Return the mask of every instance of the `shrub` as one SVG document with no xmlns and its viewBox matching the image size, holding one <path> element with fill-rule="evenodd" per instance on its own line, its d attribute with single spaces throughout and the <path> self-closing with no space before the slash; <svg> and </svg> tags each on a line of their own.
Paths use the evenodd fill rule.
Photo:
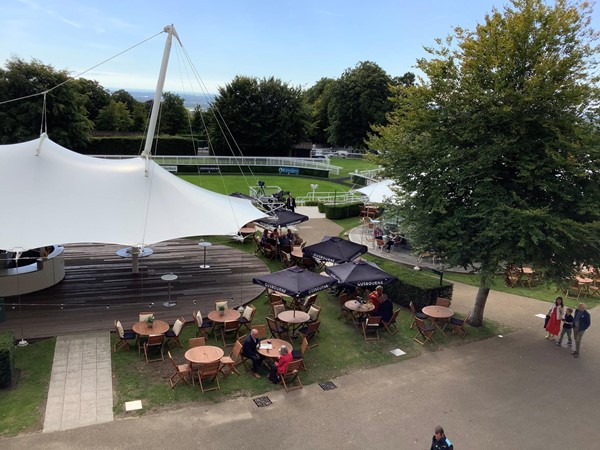
<svg viewBox="0 0 600 450">
<path fill-rule="evenodd" d="M 396 303 L 407 308 L 409 307 L 409 303 L 412 301 L 416 309 L 420 310 L 425 306 L 431 305 L 435 304 L 438 297 L 452 298 L 453 288 L 453 284 L 445 284 L 441 286 L 421 286 L 401 280 L 386 287 L 385 291 L 390 298 Z"/>
<path fill-rule="evenodd" d="M 333 220 L 359 216 L 362 203 L 348 203 L 344 204 L 324 204 L 324 212 L 327 218 Z"/>
<path fill-rule="evenodd" d="M 3 332 L 0 332 L 0 388 L 4 389 L 9 387 L 13 384 L 14 364 L 15 351 L 14 348 L 14 333 L 7 331 Z"/>
</svg>

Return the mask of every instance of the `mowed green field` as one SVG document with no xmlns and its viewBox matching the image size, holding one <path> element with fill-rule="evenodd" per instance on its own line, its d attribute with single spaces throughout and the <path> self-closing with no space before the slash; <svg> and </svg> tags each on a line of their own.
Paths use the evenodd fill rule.
<svg viewBox="0 0 600 450">
<path fill-rule="evenodd" d="M 306 177 L 291 175 L 280 175 L 240 174 L 230 175 L 208 174 L 200 175 L 182 175 L 181 178 L 191 183 L 214 192 L 229 194 L 236 192 L 248 194 L 250 186 L 256 186 L 259 180 L 264 181 L 267 186 L 278 186 L 285 191 L 289 191 L 296 197 L 302 197 L 312 192 L 311 184 L 318 184 L 317 192 L 345 192 L 349 190 L 347 186 L 322 178 Z M 332 158 L 330 164 L 343 167 L 339 177 L 347 177 L 351 172 L 376 168 L 377 166 L 365 160 L 357 159 Z"/>
</svg>

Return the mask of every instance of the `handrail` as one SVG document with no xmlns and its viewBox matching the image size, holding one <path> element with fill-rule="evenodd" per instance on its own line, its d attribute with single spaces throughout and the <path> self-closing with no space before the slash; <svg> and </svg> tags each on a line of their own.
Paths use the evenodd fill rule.
<svg viewBox="0 0 600 450">
<path fill-rule="evenodd" d="M 328 160 L 318 160 L 307 158 L 275 157 L 247 157 L 213 156 L 196 156 L 174 155 L 172 156 L 153 156 L 152 158 L 158 165 L 206 165 L 229 166 L 267 166 L 303 168 L 312 169 L 325 170 L 334 175 L 339 175 L 342 167 L 329 164 Z M 126 155 L 90 155 L 94 157 L 106 159 L 130 159 L 138 156 Z"/>
</svg>

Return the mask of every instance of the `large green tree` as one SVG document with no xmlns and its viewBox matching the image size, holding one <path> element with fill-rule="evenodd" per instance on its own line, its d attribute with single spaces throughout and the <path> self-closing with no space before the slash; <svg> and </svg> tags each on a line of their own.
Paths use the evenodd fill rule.
<svg viewBox="0 0 600 450">
<path fill-rule="evenodd" d="M 494 275 L 507 264 L 530 264 L 554 281 L 569 277 L 583 263 L 598 264 L 600 257 L 600 142 L 598 110 L 599 104 L 595 60 L 598 55 L 594 33 L 589 26 L 590 10 L 588 5 L 559 0 L 550 5 L 542 0 L 514 0 L 501 11 L 493 10 L 472 32 L 456 28 L 453 35 L 429 50 L 430 58 L 418 60 L 418 68 L 427 76 L 421 84 L 404 90 L 396 98 L 396 105 L 388 126 L 378 128 L 369 145 L 384 151 L 381 161 L 405 193 L 402 211 L 415 243 L 422 248 L 434 249 L 444 256 L 448 265 L 478 268 L 481 279 L 471 321 L 471 325 L 482 326 L 485 305 Z"/>
<path fill-rule="evenodd" d="M 83 78 L 78 78 L 80 79 L 73 80 L 73 82 L 78 91 L 85 99 L 84 105 L 89 119 L 95 123 L 97 117 L 101 109 L 105 107 L 110 103 L 111 97 L 110 93 L 96 81 Z"/>
<path fill-rule="evenodd" d="M 0 104 L 0 143 L 13 143 L 33 139 L 39 136 L 42 123 L 47 124 L 47 132 L 54 141 L 66 147 L 84 146 L 88 142 L 93 123 L 86 117 L 87 113 L 85 109 L 86 99 L 78 90 L 74 80 L 70 80 L 67 71 L 59 71 L 34 59 L 30 62 L 15 58 L 7 61 L 4 69 L 0 69 L 0 100 L 24 98 L 21 100 Z M 46 113 L 43 117 L 43 96 L 36 94 L 48 91 L 46 95 Z"/>
<path fill-rule="evenodd" d="M 103 131 L 128 131 L 131 127 L 133 123 L 131 116 L 126 104 L 122 102 L 116 102 L 111 100 L 108 105 L 102 108 L 98 113 L 95 124 L 97 129 Z"/>
<path fill-rule="evenodd" d="M 329 143 L 329 137 L 327 131 L 329 127 L 329 119 L 328 112 L 332 89 L 337 80 L 330 78 L 321 78 L 316 84 L 304 92 L 304 98 L 308 106 L 311 119 L 311 127 L 309 131 L 309 137 L 312 142 L 323 144 Z"/>
<path fill-rule="evenodd" d="M 168 92 L 164 92 L 161 106 L 160 125 L 160 132 L 166 134 L 175 135 L 185 133 L 190 133 L 190 124 L 191 126 L 190 114 L 184 105 L 184 99 L 176 94 Z"/>
<path fill-rule="evenodd" d="M 213 151 L 217 154 L 229 155 L 238 153 L 236 144 L 244 155 L 269 155 L 284 156 L 288 155 L 293 145 L 306 137 L 309 124 L 307 108 L 303 100 L 300 88 L 293 87 L 273 77 L 261 79 L 243 76 L 236 76 L 233 81 L 224 87 L 220 87 L 218 96 L 210 107 L 209 141 Z"/>
<path fill-rule="evenodd" d="M 386 124 L 386 114 L 392 109 L 389 100 L 391 79 L 383 69 L 373 62 L 359 62 L 356 67 L 345 71 L 332 87 L 328 105 L 328 116 L 329 126 L 327 130 L 329 142 L 342 146 L 350 146 L 364 149 L 367 136 L 372 126 Z"/>
</svg>

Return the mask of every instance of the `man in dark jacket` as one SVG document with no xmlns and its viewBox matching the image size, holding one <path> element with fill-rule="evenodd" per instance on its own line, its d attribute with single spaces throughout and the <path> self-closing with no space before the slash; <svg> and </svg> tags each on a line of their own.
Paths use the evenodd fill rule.
<svg viewBox="0 0 600 450">
<path fill-rule="evenodd" d="M 379 304 L 378 311 L 378 315 L 382 317 L 382 322 L 389 322 L 392 317 L 393 313 L 393 302 L 389 299 L 387 295 L 383 294 L 383 301 Z"/>
<path fill-rule="evenodd" d="M 432 443 L 431 450 L 452 450 L 454 449 L 453 445 L 450 441 L 445 435 L 443 428 L 440 426 L 435 427 L 435 433 L 432 439 Z"/>
<path fill-rule="evenodd" d="M 589 313 L 586 309 L 586 305 L 584 303 L 580 303 L 575 313 L 573 324 L 574 337 L 575 341 L 575 349 L 572 353 L 573 357 L 577 358 L 579 354 L 581 340 L 585 331 L 590 326 L 591 322 L 591 317 Z"/>
<path fill-rule="evenodd" d="M 265 357 L 261 355 L 256 351 L 260 343 L 260 339 L 258 337 L 258 332 L 256 329 L 252 329 L 250 334 L 245 340 L 243 344 L 242 353 L 246 358 L 251 359 L 252 363 L 252 370 L 256 378 L 261 378 L 259 373 L 259 369 Z"/>
<path fill-rule="evenodd" d="M 295 198 L 293 197 L 291 193 L 290 193 L 286 201 L 286 208 L 291 211 L 294 212 L 295 212 L 296 204 Z"/>
</svg>

